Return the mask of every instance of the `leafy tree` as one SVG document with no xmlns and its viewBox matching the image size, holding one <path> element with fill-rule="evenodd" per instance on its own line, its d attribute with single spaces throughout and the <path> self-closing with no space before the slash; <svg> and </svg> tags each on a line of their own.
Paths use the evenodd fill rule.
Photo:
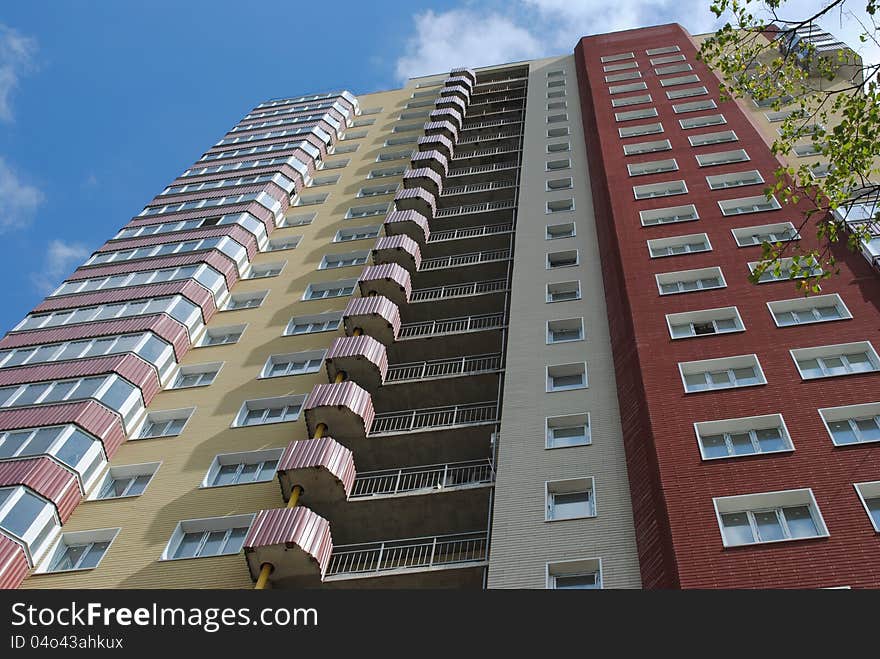
<svg viewBox="0 0 880 659">
<path fill-rule="evenodd" d="M 781 14 L 793 4 L 783 0 L 715 0 L 711 8 L 717 17 L 728 16 L 728 23 L 702 43 L 698 57 L 722 74 L 722 98 L 750 98 L 768 109 L 787 112 L 771 150 L 775 155 L 792 156 L 795 144 L 808 144 L 828 164 L 827 175 L 816 177 L 808 164 L 778 167 L 775 181 L 767 191 L 768 196 L 774 192 L 783 204 L 805 203 L 807 210 L 797 230 L 803 232 L 814 218 L 819 247 L 807 250 L 796 242 L 763 243 L 762 259 L 750 279 L 756 283 L 764 272 L 778 275 L 787 269 L 804 292 L 818 292 L 820 281 L 838 273 L 832 245 L 844 238 L 850 250 L 857 251 L 871 236 L 871 223 L 880 228 L 880 168 L 880 98 L 877 79 L 880 63 L 865 64 L 851 49 L 821 49 L 798 34 L 814 26 L 820 30 L 817 20 L 836 11 L 841 19 L 858 22 L 861 42 L 878 44 L 878 26 L 875 20 L 880 0 L 828 0 L 823 8 L 808 16 L 781 18 Z M 849 205 L 854 201 L 869 205 L 869 214 L 860 222 Z M 861 17 L 846 7 L 848 1 L 865 7 Z"/>
</svg>

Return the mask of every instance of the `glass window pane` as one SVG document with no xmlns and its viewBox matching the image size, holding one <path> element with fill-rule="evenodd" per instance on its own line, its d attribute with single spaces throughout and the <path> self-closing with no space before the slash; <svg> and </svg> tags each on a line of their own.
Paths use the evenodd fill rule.
<svg viewBox="0 0 880 659">
<path fill-rule="evenodd" d="M 90 545 L 79 564 L 79 569 L 84 569 L 93 568 L 97 565 L 109 546 L 109 542 L 103 541 L 105 542 L 97 542 Z"/>
<path fill-rule="evenodd" d="M 739 368 L 733 369 L 733 373 L 736 380 L 737 384 L 748 384 L 758 382 L 756 369 L 752 367 L 746 367 L 744 368 Z"/>
<path fill-rule="evenodd" d="M 781 429 L 777 428 L 762 429 L 755 432 L 761 451 L 766 452 L 777 451 L 786 449 L 787 447 L 782 435 Z"/>
<path fill-rule="evenodd" d="M 226 554 L 238 553 L 241 549 L 243 543 L 248 531 L 248 527 L 243 527 L 241 528 L 236 528 L 232 529 L 225 547 L 224 552 Z"/>
<path fill-rule="evenodd" d="M 195 533 L 185 533 L 173 556 L 175 558 L 186 558 L 195 556 L 203 534 L 200 532 Z"/>
<path fill-rule="evenodd" d="M 558 576 L 554 578 L 554 585 L 556 589 L 594 589 L 598 588 L 598 582 L 597 575 L 594 573 L 592 574 Z"/>
<path fill-rule="evenodd" d="M 739 455 L 750 454 L 755 452 L 749 432 L 737 433 L 730 435 L 731 442 L 734 454 Z"/>
<path fill-rule="evenodd" d="M 221 531 L 215 531 L 209 532 L 207 539 L 202 549 L 199 553 L 200 556 L 210 556 L 219 554 L 221 552 L 226 536 L 226 530 Z"/>
<path fill-rule="evenodd" d="M 791 536 L 796 538 L 805 537 L 810 537 L 818 535 L 818 530 L 810 513 L 809 506 L 785 507 L 783 511 Z"/>
<path fill-rule="evenodd" d="M 771 541 L 784 539 L 784 535 L 783 530 L 775 510 L 771 511 L 755 512 L 754 516 L 758 532 L 759 539 L 762 541 Z"/>
<path fill-rule="evenodd" d="M 754 542 L 754 538 L 747 514 L 743 513 L 730 513 L 722 514 L 721 517 L 724 535 L 728 545 L 735 545 L 748 544 Z"/>
<path fill-rule="evenodd" d="M 0 526 L 21 539 L 47 504 L 40 498 L 27 491 L 25 491 L 12 508 L 0 522 Z"/>
<path fill-rule="evenodd" d="M 849 444 L 857 442 L 857 437 L 848 420 L 841 421 L 834 421 L 827 423 L 832 433 L 835 444 Z"/>
<path fill-rule="evenodd" d="M 70 546 L 62 545 L 57 556 L 50 569 L 52 571 L 60 571 L 73 569 L 88 547 L 88 545 L 72 545 Z"/>
<path fill-rule="evenodd" d="M 728 449 L 723 435 L 708 435 L 710 436 L 701 437 L 701 443 L 703 447 L 703 452 L 706 458 L 715 458 L 728 456 Z"/>
<path fill-rule="evenodd" d="M 863 441 L 873 441 L 880 440 L 880 425 L 877 417 L 870 417 L 872 418 L 856 419 L 854 422 L 859 432 L 860 440 Z"/>
<path fill-rule="evenodd" d="M 230 464 L 228 465 L 222 465 L 216 475 L 212 484 L 215 485 L 228 485 L 236 483 L 236 476 L 239 465 L 237 464 Z"/>
</svg>

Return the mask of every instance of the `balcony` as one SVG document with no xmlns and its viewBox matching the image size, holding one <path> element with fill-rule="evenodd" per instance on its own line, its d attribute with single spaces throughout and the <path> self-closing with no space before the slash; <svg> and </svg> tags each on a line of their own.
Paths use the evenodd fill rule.
<svg viewBox="0 0 880 659">
<path fill-rule="evenodd" d="M 448 178 L 466 177 L 473 176 L 484 178 L 491 176 L 491 180 L 495 179 L 493 172 L 518 169 L 520 164 L 515 160 L 510 160 L 505 162 L 493 163 L 482 165 L 460 167 L 448 170 Z"/>
<path fill-rule="evenodd" d="M 493 262 L 506 261 L 510 259 L 510 249 L 500 249 L 498 250 L 484 251 L 453 255 L 426 259 L 421 262 L 420 272 L 425 271 L 448 268 L 467 266 Z"/>
<path fill-rule="evenodd" d="M 419 432 L 479 425 L 494 425 L 500 420 L 497 401 L 485 402 L 382 413 L 375 415 L 369 433 L 370 437 L 392 434 Z"/>
<path fill-rule="evenodd" d="M 507 140 L 509 141 L 520 140 L 522 133 L 518 130 L 503 131 L 480 134 L 463 137 L 457 140 L 458 145 L 466 144 L 494 142 Z"/>
<path fill-rule="evenodd" d="M 496 224 L 486 224 L 474 227 L 439 231 L 430 235 L 426 244 L 423 248 L 423 253 L 429 254 L 431 258 L 447 255 L 456 255 L 469 248 L 492 249 L 500 249 L 509 248 L 510 236 L 513 231 L 513 223 L 507 222 Z"/>
<path fill-rule="evenodd" d="M 482 573 L 488 562 L 488 531 L 476 532 L 337 546 L 331 556 L 324 580 L 327 585 L 333 584 L 342 587 L 351 587 L 350 580 L 372 578 L 376 581 L 371 585 L 378 588 L 482 588 Z"/>
<path fill-rule="evenodd" d="M 469 282 L 416 289 L 418 292 L 406 310 L 405 316 L 407 324 L 433 321 L 439 318 L 460 317 L 504 311 L 505 294 L 509 289 L 507 279 L 504 277 L 492 279 L 479 279 Z M 436 321 L 445 324 L 447 321 Z"/>
<path fill-rule="evenodd" d="M 471 102 L 468 106 L 470 110 L 479 110 L 481 106 L 485 107 L 490 105 L 507 102 L 522 104 L 525 102 L 526 94 L 524 93 L 519 94 L 515 93 L 508 93 L 500 96 L 493 96 L 485 100 L 481 100 L 476 102 Z M 522 91 L 526 91 L 524 87 Z"/>
<path fill-rule="evenodd" d="M 494 148 L 470 150 L 462 150 L 457 152 L 452 159 L 454 165 L 473 167 L 479 165 L 495 164 L 497 160 L 509 160 L 512 158 L 517 158 L 520 151 L 519 146 L 503 146 Z"/>
<path fill-rule="evenodd" d="M 474 282 L 494 281 L 500 278 L 506 278 L 508 274 L 510 257 L 510 249 L 505 247 L 500 249 L 447 255 L 422 260 L 420 270 L 413 276 L 413 284 L 417 286 L 417 290 L 447 286 L 449 281 L 459 282 L 464 278 L 470 279 Z M 461 285 L 456 282 L 455 286 Z"/>
<path fill-rule="evenodd" d="M 506 327 L 505 313 L 495 313 L 449 318 L 420 322 L 402 323 L 397 337 L 400 341 L 427 338 L 434 338 L 442 336 L 499 330 Z"/>
<path fill-rule="evenodd" d="M 477 202 L 500 201 L 509 200 L 515 192 L 518 186 L 515 179 L 503 179 L 446 187 L 441 194 L 441 199 L 445 202 L 463 196 L 467 197 L 467 201 L 473 203 Z"/>
<path fill-rule="evenodd" d="M 516 202 L 512 199 L 486 202 L 441 208 L 437 209 L 434 222 L 432 224 L 432 230 L 440 231 L 453 222 L 457 228 L 508 222 L 512 221 L 516 206 Z"/>
<path fill-rule="evenodd" d="M 493 119 L 495 120 L 473 121 L 463 124 L 460 130 L 462 132 L 469 132 L 479 130 L 484 130 L 512 125 L 522 125 L 522 119 Z"/>
<path fill-rule="evenodd" d="M 361 473 L 356 477 L 350 499 L 445 493 L 461 489 L 483 487 L 493 484 L 495 479 L 494 467 L 489 459 L 472 461 L 367 472 Z"/>
</svg>

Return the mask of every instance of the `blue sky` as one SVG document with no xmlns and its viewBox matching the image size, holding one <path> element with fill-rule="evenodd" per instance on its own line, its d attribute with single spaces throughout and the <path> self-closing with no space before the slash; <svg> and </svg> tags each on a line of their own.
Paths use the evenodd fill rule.
<svg viewBox="0 0 880 659">
<path fill-rule="evenodd" d="M 408 76 L 442 71 L 458 65 L 474 66 L 571 52 L 579 35 L 679 20 L 694 33 L 712 29 L 715 24 L 707 8 L 710 0 L 616 0 L 613 12 L 605 0 L 536 0 L 417 2 L 391 1 L 322 3 L 278 0 L 251 3 L 223 0 L 152 0 L 145 2 L 114 0 L 32 0 L 4 3 L 0 11 L 0 281 L 5 282 L 0 305 L 0 335 L 16 324 L 30 309 L 257 103 L 271 97 L 347 88 L 356 94 L 395 87 Z M 799 5 L 816 3 L 820 0 L 798 0 Z"/>
</svg>

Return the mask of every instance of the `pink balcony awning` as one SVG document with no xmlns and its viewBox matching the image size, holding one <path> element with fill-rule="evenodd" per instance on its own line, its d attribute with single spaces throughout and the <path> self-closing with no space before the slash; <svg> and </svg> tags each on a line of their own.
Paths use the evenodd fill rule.
<svg viewBox="0 0 880 659">
<path fill-rule="evenodd" d="M 26 576 L 29 570 L 29 564 L 25 550 L 19 543 L 0 533 L 0 590 L 9 590 L 18 588 Z"/>
<path fill-rule="evenodd" d="M 432 169 L 443 176 L 448 175 L 448 160 L 450 156 L 436 149 L 428 149 L 414 152 L 411 158 L 411 164 L 414 169 L 423 168 L 423 167 Z"/>
<path fill-rule="evenodd" d="M 329 521 L 303 506 L 293 508 L 271 509 L 258 512 L 244 542 L 244 552 L 252 578 L 256 580 L 263 564 L 267 563 L 273 566 L 270 581 L 293 577 L 313 577 L 316 582 L 323 578 L 332 552 L 333 545 Z"/>
<path fill-rule="evenodd" d="M 398 191 L 394 197 L 394 203 L 397 210 L 416 210 L 431 220 L 436 216 L 436 198 L 432 193 L 423 188 L 405 188 Z"/>
<path fill-rule="evenodd" d="M 27 487 L 53 503 L 57 510 L 62 523 L 68 519 L 83 497 L 78 479 L 74 472 L 62 466 L 52 458 L 46 456 L 0 462 L 0 487 L 15 486 L 19 485 Z"/>
<path fill-rule="evenodd" d="M 427 218 L 419 212 L 412 210 L 404 211 L 393 211 L 387 215 L 384 224 L 386 235 L 406 235 L 418 242 L 426 242 L 430 234 L 430 228 Z"/>
<path fill-rule="evenodd" d="M 425 123 L 424 128 L 425 135 L 444 135 L 448 137 L 454 142 L 458 142 L 458 128 L 452 121 L 430 121 Z"/>
<path fill-rule="evenodd" d="M 310 437 L 314 435 L 318 424 L 324 424 L 327 428 L 326 432 L 338 440 L 344 442 L 350 439 L 364 438 L 371 426 L 375 415 L 371 394 L 351 380 L 339 383 L 315 385 L 302 407 Z"/>
<path fill-rule="evenodd" d="M 460 76 L 466 77 L 472 81 L 472 83 L 476 84 L 476 75 L 473 69 L 462 67 L 451 69 L 450 74 L 451 77 Z"/>
<path fill-rule="evenodd" d="M 444 107 L 444 108 L 431 111 L 429 115 L 429 120 L 433 122 L 438 121 L 448 121 L 455 125 L 459 131 L 462 129 L 464 119 L 463 115 L 459 109 L 451 107 Z"/>
<path fill-rule="evenodd" d="M 386 297 L 376 296 L 354 298 L 348 304 L 343 314 L 343 323 L 346 334 L 351 336 L 357 328 L 365 334 L 371 336 L 385 345 L 390 345 L 396 340 L 401 326 L 400 312 L 398 306 Z"/>
<path fill-rule="evenodd" d="M 368 391 L 374 391 L 383 384 L 388 368 L 388 361 L 385 345 L 369 335 L 342 337 L 335 339 L 325 359 L 328 377 L 332 383 L 339 372 L 344 372 L 347 379 L 355 382 Z"/>
<path fill-rule="evenodd" d="M 373 295 L 378 295 L 386 297 L 398 304 L 402 304 L 409 301 L 412 289 L 410 273 L 402 267 L 393 262 L 388 264 L 369 266 L 363 269 L 358 281 L 362 296 L 367 297 Z"/>
<path fill-rule="evenodd" d="M 449 107 L 454 107 L 459 109 L 464 116 L 466 113 L 467 103 L 457 96 L 439 96 L 435 104 L 436 108 Z"/>
<path fill-rule="evenodd" d="M 294 486 L 300 486 L 303 490 L 299 503 L 309 506 L 326 502 L 346 499 L 352 491 L 356 474 L 353 455 L 351 451 L 330 437 L 290 442 L 284 451 L 277 467 L 278 475 L 285 501 L 289 500 L 291 491 Z"/>
<path fill-rule="evenodd" d="M 414 188 L 422 188 L 427 190 L 432 194 L 436 196 L 442 191 L 443 183 L 442 177 L 436 170 L 429 168 L 424 167 L 416 169 L 411 169 L 406 172 L 403 177 L 403 184 L 405 189 Z"/>
<path fill-rule="evenodd" d="M 378 238 L 372 252 L 374 264 L 379 264 L 395 263 L 413 272 L 419 269 L 422 259 L 420 247 L 416 241 L 405 235 L 398 235 L 394 236 L 386 236 Z"/>
</svg>

